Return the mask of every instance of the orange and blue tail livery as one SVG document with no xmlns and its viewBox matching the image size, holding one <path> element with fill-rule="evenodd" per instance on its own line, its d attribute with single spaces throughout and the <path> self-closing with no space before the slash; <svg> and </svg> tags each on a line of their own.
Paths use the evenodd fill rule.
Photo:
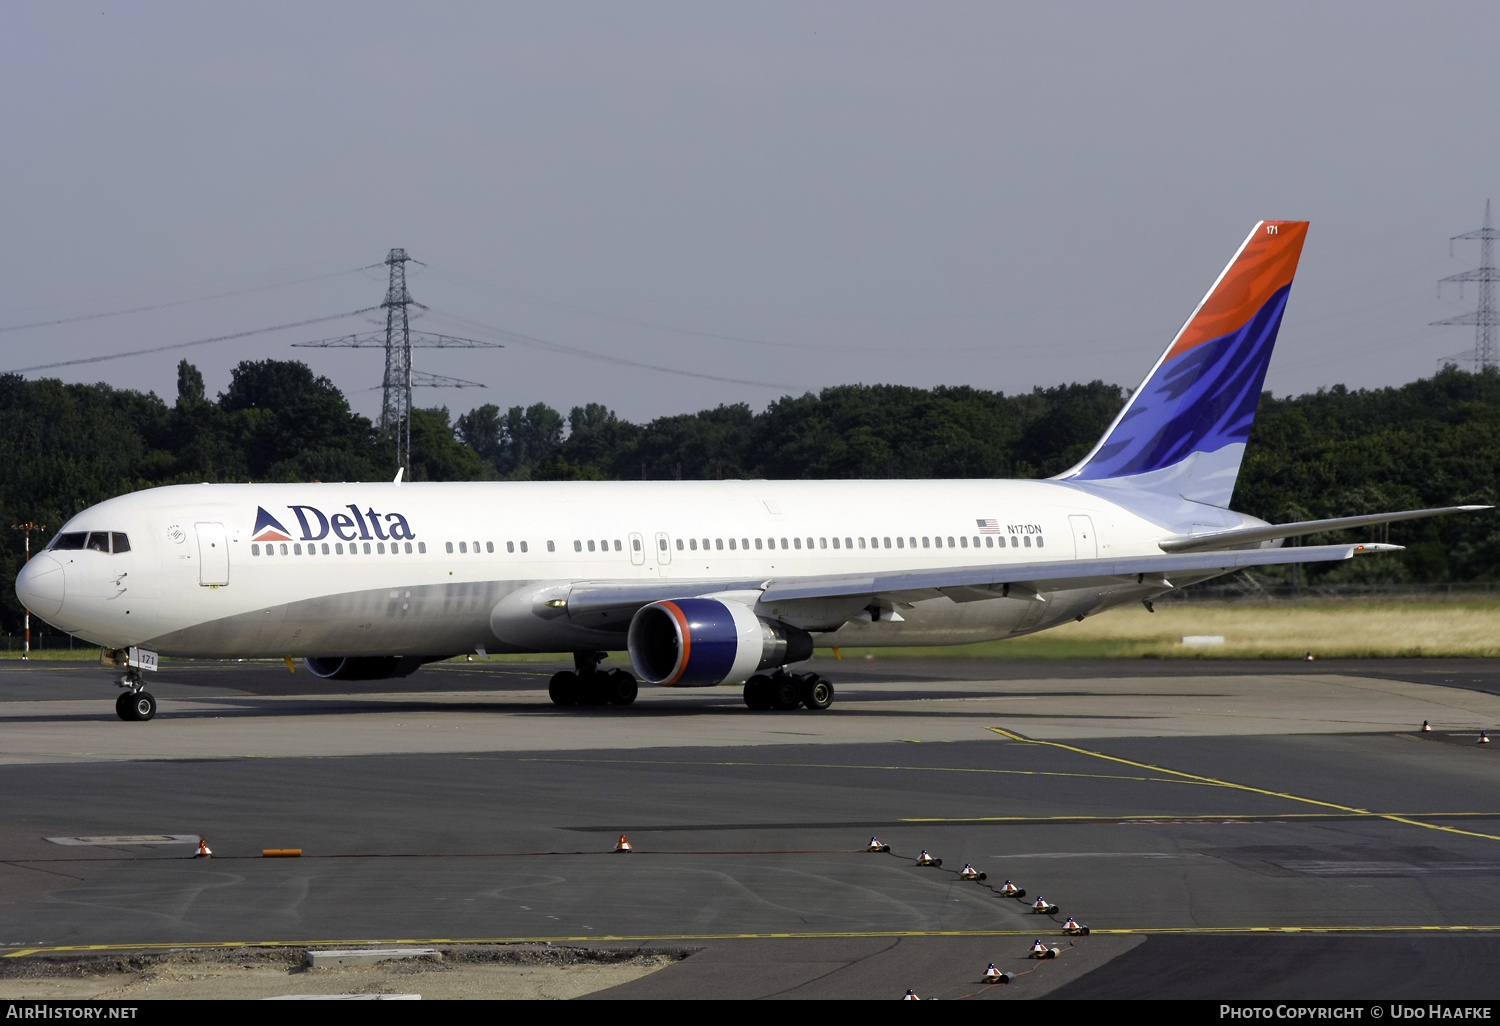
<svg viewBox="0 0 1500 1026">
<path fill-rule="evenodd" d="M 1195 501 L 1228 506 L 1308 227 L 1306 221 L 1266 221 L 1258 223 L 1093 451 L 1083 461 L 1059 478 L 1081 481 L 1117 481 L 1128 478 L 1146 490 L 1168 490 Z"/>
</svg>

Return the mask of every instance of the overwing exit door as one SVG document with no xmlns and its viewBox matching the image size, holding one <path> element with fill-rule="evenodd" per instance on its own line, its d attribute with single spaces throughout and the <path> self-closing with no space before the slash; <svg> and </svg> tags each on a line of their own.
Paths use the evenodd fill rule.
<svg viewBox="0 0 1500 1026">
<path fill-rule="evenodd" d="M 229 581 L 229 558 L 226 531 L 222 523 L 195 523 L 199 552 L 199 565 L 200 585 L 214 587 L 227 585 Z"/>
</svg>

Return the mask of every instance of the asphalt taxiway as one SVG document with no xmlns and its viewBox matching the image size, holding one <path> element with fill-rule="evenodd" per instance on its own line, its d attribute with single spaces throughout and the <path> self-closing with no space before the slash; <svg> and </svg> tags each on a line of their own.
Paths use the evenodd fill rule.
<svg viewBox="0 0 1500 1026">
<path fill-rule="evenodd" d="M 937 659 L 817 664 L 840 689 L 828 712 L 749 712 L 729 688 L 683 693 L 647 689 L 630 709 L 554 709 L 544 695 L 550 665 L 454 662 L 369 687 L 322 681 L 275 664 L 173 663 L 151 684 L 162 711 L 148 724 L 116 720 L 107 674 L 83 664 L 0 664 L 0 955 L 255 942 L 549 942 L 698 949 L 693 957 L 598 996 L 898 996 L 909 986 L 923 996 L 1496 997 L 1500 922 L 1500 750 L 1476 742 L 1500 723 L 1500 661 L 1038 663 Z M 208 838 L 215 857 L 193 860 L 189 844 L 109 841 L 151 835 Z M 976 983 L 987 962 L 1020 975 L 1006 988 Z M 1036 938 L 1060 949 L 1055 960 L 1025 958 Z M 1025 903 L 995 892 L 1007 877 L 1029 892 Z M 1092 929 L 1087 938 L 1062 935 L 1069 914 Z M 1038 894 L 1061 908 L 1054 917 L 1029 910 Z M 262 858 L 265 848 L 301 848 L 301 858 Z M 940 868 L 914 864 L 923 848 L 944 861 Z M 989 879 L 960 880 L 966 861 Z M 863 851 L 873 833 L 893 851 Z M 612 853 L 622 832 L 636 850 Z"/>
</svg>

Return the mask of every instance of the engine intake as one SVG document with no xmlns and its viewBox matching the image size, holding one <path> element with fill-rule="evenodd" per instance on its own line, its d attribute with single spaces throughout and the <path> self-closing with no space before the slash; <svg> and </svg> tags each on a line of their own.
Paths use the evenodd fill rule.
<svg viewBox="0 0 1500 1026">
<path fill-rule="evenodd" d="M 667 686 L 711 686 L 723 683 L 739 683 L 758 671 L 810 658 L 814 648 L 809 633 L 784 623 L 760 617 L 743 604 L 703 598 L 653 602 L 636 611 L 628 632 L 628 650 L 637 676 L 648 683 Z"/>
</svg>

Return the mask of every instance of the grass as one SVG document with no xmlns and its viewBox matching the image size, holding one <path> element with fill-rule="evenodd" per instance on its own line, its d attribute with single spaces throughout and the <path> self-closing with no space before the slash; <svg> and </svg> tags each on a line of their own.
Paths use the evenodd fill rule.
<svg viewBox="0 0 1500 1026">
<path fill-rule="evenodd" d="M 1003 641 L 935 648 L 843 649 L 843 657 L 940 656 L 1030 659 L 1096 658 L 1291 658 L 1311 653 L 1320 658 L 1429 657 L 1500 657 L 1500 601 L 1374 601 L 1334 600 L 1186 602 L 1160 603 L 1152 614 L 1137 603 L 1033 635 Z M 1187 646 L 1180 640 L 1186 635 L 1221 635 L 1226 643 L 1216 646 Z"/>
</svg>

